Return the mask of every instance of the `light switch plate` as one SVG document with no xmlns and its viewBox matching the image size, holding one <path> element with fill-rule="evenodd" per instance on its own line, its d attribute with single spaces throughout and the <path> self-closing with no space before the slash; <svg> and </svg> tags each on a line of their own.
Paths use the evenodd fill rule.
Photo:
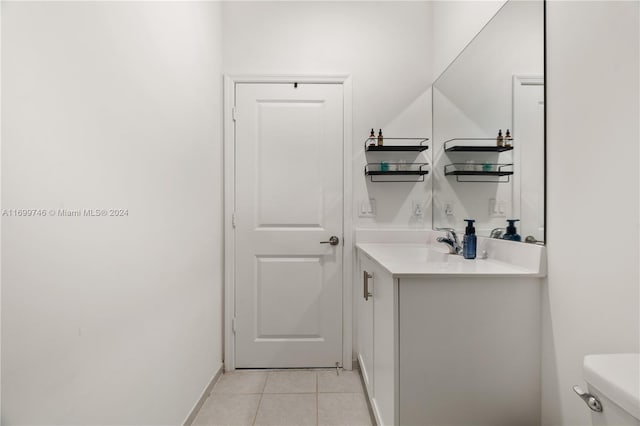
<svg viewBox="0 0 640 426">
<path fill-rule="evenodd" d="M 504 200 L 502 200 L 491 198 L 489 201 L 489 217 L 494 218 L 506 218 L 506 204 Z"/>
<path fill-rule="evenodd" d="M 444 215 L 447 216 L 453 216 L 455 215 L 454 211 L 453 204 L 452 202 L 446 202 L 444 205 Z"/>
<path fill-rule="evenodd" d="M 376 217 L 376 200 L 373 198 L 369 198 L 371 199 L 363 200 L 360 204 L 359 217 L 366 218 L 372 218 Z"/>
</svg>

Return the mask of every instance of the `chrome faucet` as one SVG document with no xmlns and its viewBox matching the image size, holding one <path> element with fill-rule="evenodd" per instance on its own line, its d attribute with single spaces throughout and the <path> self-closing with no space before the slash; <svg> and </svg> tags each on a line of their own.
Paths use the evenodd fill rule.
<svg viewBox="0 0 640 426">
<path fill-rule="evenodd" d="M 503 228 L 495 228 L 491 231 L 490 236 L 490 238 L 501 239 L 504 233 L 505 229 Z"/>
<path fill-rule="evenodd" d="M 457 235 L 454 229 L 450 228 L 436 228 L 437 230 L 442 231 L 446 231 L 447 233 L 446 237 L 438 237 L 437 240 L 438 242 L 446 244 L 448 246 L 450 254 L 460 254 L 463 250 L 462 246 L 459 242 Z"/>
</svg>

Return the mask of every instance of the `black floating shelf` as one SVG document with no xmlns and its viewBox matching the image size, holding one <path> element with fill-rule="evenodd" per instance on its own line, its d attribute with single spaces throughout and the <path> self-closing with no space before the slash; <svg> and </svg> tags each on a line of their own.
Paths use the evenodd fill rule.
<svg viewBox="0 0 640 426">
<path fill-rule="evenodd" d="M 507 146 L 497 146 L 495 138 L 456 138 L 447 140 L 443 144 L 444 152 L 503 152 L 513 150 L 513 145 Z M 512 139 L 510 143 L 514 143 Z"/>
<path fill-rule="evenodd" d="M 384 138 L 382 143 L 387 143 L 387 145 L 378 146 L 376 137 L 370 137 L 365 140 L 365 151 L 372 152 L 421 152 L 429 148 L 426 142 L 430 139 L 426 138 Z M 392 145 L 388 143 L 392 141 Z M 406 144 L 410 142 L 410 146 Z"/>
<path fill-rule="evenodd" d="M 453 171 L 447 172 L 444 174 L 448 176 L 450 175 L 455 176 L 508 176 L 515 174 L 513 171 L 468 171 L 457 170 Z"/>
<path fill-rule="evenodd" d="M 364 174 L 370 178 L 371 182 L 424 182 L 424 176 L 428 174 L 430 170 L 426 169 L 429 163 L 369 163 L 365 165 Z M 389 176 L 403 176 L 407 177 L 412 176 L 416 179 L 409 180 L 395 179 L 383 179 Z M 395 170 L 380 170 L 383 166 L 392 168 Z M 406 168 L 402 170 L 397 170 L 397 168 Z"/>
<path fill-rule="evenodd" d="M 425 146 L 401 145 L 386 145 L 380 146 L 374 145 L 376 146 L 367 146 L 366 151 L 402 151 L 417 152 L 421 152 L 429 148 Z"/>
<path fill-rule="evenodd" d="M 413 171 L 366 171 L 365 174 L 370 176 L 379 175 L 425 175 L 429 173 L 428 170 L 417 170 Z"/>
<path fill-rule="evenodd" d="M 445 149 L 446 152 L 503 152 L 508 151 L 514 148 L 511 146 L 465 146 L 459 145 L 457 146 L 453 146 Z"/>
<path fill-rule="evenodd" d="M 457 182 L 471 182 L 500 183 L 506 183 L 510 181 L 510 176 L 514 174 L 512 163 L 501 164 L 499 163 L 490 164 L 486 163 L 481 165 L 470 164 L 466 163 L 453 163 L 445 166 L 444 171 L 445 176 L 455 176 Z M 488 180 L 476 179 L 478 177 L 496 178 Z M 488 167 L 488 170 L 477 169 L 473 169 L 477 167 Z M 465 177 L 469 177 L 472 179 L 465 179 Z M 506 177 L 506 180 L 501 178 Z"/>
</svg>

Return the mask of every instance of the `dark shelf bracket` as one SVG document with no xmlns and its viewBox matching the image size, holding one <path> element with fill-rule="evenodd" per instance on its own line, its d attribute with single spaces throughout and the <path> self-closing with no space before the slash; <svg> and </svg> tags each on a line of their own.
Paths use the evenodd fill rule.
<svg viewBox="0 0 640 426">
<path fill-rule="evenodd" d="M 485 163 L 498 170 L 487 171 L 473 170 L 460 170 L 456 168 L 461 166 L 466 167 L 470 165 L 466 163 L 452 163 L 454 164 L 445 165 L 445 176 L 456 176 L 456 181 L 462 183 L 506 183 L 510 182 L 510 176 L 514 174 L 514 170 L 505 170 L 505 168 L 512 168 L 514 164 L 510 163 L 507 164 Z M 481 176 L 494 177 L 499 178 L 493 180 L 467 179 L 461 178 L 461 176 Z M 505 180 L 501 178 L 507 178 Z"/>
<path fill-rule="evenodd" d="M 448 140 L 443 143 L 443 148 L 445 152 L 494 152 L 498 153 L 513 150 L 513 146 L 496 146 L 496 138 L 456 138 Z M 493 143 L 490 145 L 475 145 L 471 144 L 447 146 L 447 144 L 456 142 L 456 143 L 460 142 L 465 143 L 473 141 L 479 141 L 483 143 L 486 141 Z"/>
<path fill-rule="evenodd" d="M 368 152 L 390 152 L 394 151 L 417 152 L 421 152 L 429 148 L 426 144 L 429 138 L 384 138 L 384 141 L 403 141 L 404 143 L 413 142 L 411 145 L 387 145 L 377 146 L 377 138 L 371 137 L 366 139 L 364 149 Z M 375 144 L 372 146 L 369 144 Z"/>
<path fill-rule="evenodd" d="M 413 168 L 409 170 L 371 170 L 371 166 L 379 168 L 382 163 L 369 163 L 365 165 L 364 172 L 365 176 L 369 176 L 371 182 L 424 182 L 425 176 L 430 172 L 424 168 L 429 164 L 427 163 L 387 163 L 387 165 L 393 165 L 397 167 L 401 167 L 403 166 Z M 387 176 L 413 176 L 418 179 L 412 180 L 401 180 L 397 179 L 391 180 L 382 180 L 374 178 L 376 177 L 384 177 Z"/>
<path fill-rule="evenodd" d="M 456 182 L 463 183 L 509 183 L 510 181 L 510 175 L 495 175 L 499 178 L 495 180 L 475 180 L 461 179 L 460 176 L 462 175 L 456 175 Z M 505 180 L 501 178 L 506 177 L 506 180 Z"/>
</svg>

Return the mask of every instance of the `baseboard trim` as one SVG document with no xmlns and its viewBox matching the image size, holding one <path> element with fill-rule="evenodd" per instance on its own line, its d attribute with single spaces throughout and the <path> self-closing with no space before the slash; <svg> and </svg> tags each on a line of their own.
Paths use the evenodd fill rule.
<svg viewBox="0 0 640 426">
<path fill-rule="evenodd" d="M 361 382 L 364 392 L 366 401 L 370 416 L 374 424 L 379 425 L 380 423 L 372 405 L 372 402 L 363 377 L 361 365 L 361 361 L 358 355 L 353 362 L 353 367 L 355 371 L 357 369 Z"/>
<path fill-rule="evenodd" d="M 204 403 L 211 393 L 212 389 L 220 377 L 223 373 L 223 369 L 224 365 L 221 363 L 219 367 L 207 386 L 206 386 L 199 399 L 194 405 L 190 411 L 190 412 L 184 421 L 182 426 L 191 426 Z"/>
</svg>

